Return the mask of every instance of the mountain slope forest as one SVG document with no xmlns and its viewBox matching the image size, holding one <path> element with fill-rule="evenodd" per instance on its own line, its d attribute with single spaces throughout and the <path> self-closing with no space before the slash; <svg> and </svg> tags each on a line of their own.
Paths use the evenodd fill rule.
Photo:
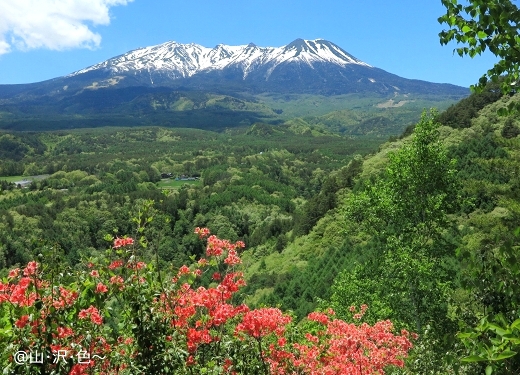
<svg viewBox="0 0 520 375">
<path fill-rule="evenodd" d="M 312 311 L 333 307 L 337 317 L 353 323 L 351 306 L 369 305 L 362 319 L 370 325 L 389 318 L 397 329 L 418 333 L 404 367 L 391 367 L 386 374 L 518 374 L 520 370 L 520 261 L 520 123 L 516 115 L 500 116 L 496 113 L 520 97 L 497 94 L 491 89 L 462 100 L 443 113 L 425 112 L 418 123 L 381 145 L 381 137 L 344 137 L 338 129 L 319 127 L 317 118 L 272 125 L 261 123 L 217 133 L 205 130 L 152 127 L 78 129 L 69 131 L 0 133 L 0 273 L 5 283 L 10 270 L 36 259 L 44 264 L 57 261 L 63 269 L 77 270 L 82 259 L 103 260 L 113 238 L 128 235 L 140 240 L 143 260 L 154 262 L 159 273 L 203 257 L 206 249 L 193 229 L 206 227 L 220 238 L 246 242 L 240 267 L 248 283 L 233 298 L 252 307 L 276 306 L 290 314 L 303 330 L 311 324 L 305 317 Z"/>
</svg>

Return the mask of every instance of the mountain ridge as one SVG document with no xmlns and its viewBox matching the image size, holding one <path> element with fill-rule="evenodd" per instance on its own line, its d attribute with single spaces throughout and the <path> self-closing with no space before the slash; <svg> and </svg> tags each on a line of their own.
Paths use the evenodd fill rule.
<svg viewBox="0 0 520 375">
<path fill-rule="evenodd" d="M 326 62 L 344 67 L 348 64 L 357 64 L 369 67 L 371 66 L 354 57 L 333 43 L 322 39 L 309 40 L 297 39 L 287 45 L 279 47 L 259 47 L 253 43 L 235 46 L 220 44 L 212 48 L 205 47 L 194 43 L 184 44 L 171 41 L 157 45 L 139 48 L 67 75 L 66 77 L 74 77 L 94 70 L 105 69 L 114 74 L 119 74 L 134 71 L 152 70 L 169 72 L 172 79 L 186 78 L 205 71 L 218 70 L 235 67 L 242 70 L 244 80 L 253 69 L 264 64 L 269 66 L 267 80 L 271 72 L 279 65 L 285 62 L 296 62 L 305 63 L 312 67 L 312 62 Z"/>
<path fill-rule="evenodd" d="M 238 46 L 218 45 L 212 48 L 204 47 L 194 43 L 184 44 L 171 41 L 154 46 L 139 48 L 64 76 L 41 82 L 18 85 L 0 85 L 0 128 L 13 129 L 79 127 L 91 126 L 95 123 L 150 125 L 162 124 L 175 127 L 219 128 L 241 126 L 261 120 L 279 124 L 281 111 L 278 104 L 268 109 L 256 103 L 262 95 L 281 95 L 286 98 L 302 95 L 329 97 L 353 95 L 373 106 L 397 97 L 407 103 L 413 98 L 428 97 L 434 103 L 438 101 L 456 101 L 469 94 L 469 89 L 449 84 L 442 84 L 403 78 L 363 62 L 333 43 L 322 39 L 309 40 L 297 39 L 287 45 L 279 47 L 259 47 L 253 43 Z M 214 95 L 227 97 L 219 101 L 219 105 L 204 105 L 199 103 L 212 103 Z M 218 119 L 218 126 L 212 124 Z M 346 103 L 341 109 L 349 107 Z"/>
<path fill-rule="evenodd" d="M 444 83 L 435 83 L 414 79 L 403 78 L 370 65 L 355 57 L 333 43 L 322 39 L 309 40 L 297 39 L 287 45 L 279 47 L 259 47 L 252 43 L 236 46 L 219 44 L 211 49 L 194 43 L 183 44 L 172 41 L 157 45 L 136 49 L 61 77 L 37 83 L 17 85 L 0 85 L 0 105 L 6 101 L 46 96 L 60 97 L 73 95 L 84 90 L 111 89 L 132 86 L 157 87 L 163 86 L 181 90 L 209 91 L 227 94 L 234 94 L 246 92 L 256 94 L 267 92 L 328 95 L 338 95 L 350 93 L 371 93 L 379 95 L 410 94 L 433 94 L 460 98 L 469 94 L 468 88 Z"/>
</svg>

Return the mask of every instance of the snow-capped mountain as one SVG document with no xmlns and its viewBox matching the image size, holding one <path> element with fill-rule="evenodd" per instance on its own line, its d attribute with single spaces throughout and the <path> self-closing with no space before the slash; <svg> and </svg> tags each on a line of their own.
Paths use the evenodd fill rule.
<svg viewBox="0 0 520 375">
<path fill-rule="evenodd" d="M 209 48 L 196 44 L 183 44 L 171 41 L 159 45 L 137 49 L 62 77 L 43 82 L 25 85 L 0 85 L 0 100 L 12 98 L 57 97 L 74 95 L 81 92 L 104 89 L 134 88 L 132 93 L 139 87 L 206 91 L 234 95 L 238 93 L 273 93 L 335 95 L 354 93 L 364 93 L 391 96 L 397 94 L 454 95 L 459 97 L 467 94 L 467 89 L 449 84 L 440 84 L 403 78 L 372 66 L 356 58 L 332 42 L 321 39 L 311 40 L 297 39 L 287 45 L 279 47 L 259 47 L 254 44 L 231 46 L 222 44 Z"/>
<path fill-rule="evenodd" d="M 286 101 L 297 100 L 300 94 L 327 96 L 351 94 L 340 99 L 362 97 L 364 102 L 371 99 L 375 105 L 393 102 L 396 97 L 412 98 L 421 96 L 433 100 L 457 100 L 467 95 L 470 90 L 455 85 L 434 83 L 403 78 L 363 62 L 333 43 L 322 39 L 310 40 L 298 39 L 282 47 L 259 47 L 254 44 L 235 46 L 220 44 L 212 49 L 198 45 L 169 42 L 160 45 L 137 49 L 65 76 L 42 82 L 18 85 L 0 85 L 0 113 L 9 114 L 0 116 L 0 128 L 31 130 L 37 124 L 38 128 L 84 127 L 110 125 L 168 124 L 168 126 L 215 127 L 241 126 L 261 120 L 278 121 L 283 109 L 266 104 L 265 95 Z M 407 99 L 398 103 L 414 102 Z M 308 113 L 313 110 L 308 108 L 303 112 Z"/>
<path fill-rule="evenodd" d="M 137 49 L 71 74 L 70 77 L 93 71 L 106 70 L 115 75 L 124 74 L 136 74 L 144 72 L 162 73 L 172 79 L 187 78 L 199 73 L 215 70 L 237 69 L 241 72 L 243 80 L 252 72 L 258 69 L 267 67 L 264 79 L 268 80 L 272 72 L 280 65 L 286 63 L 298 63 L 307 65 L 312 69 L 316 63 L 327 63 L 343 67 L 350 64 L 369 67 L 369 65 L 357 59 L 336 45 L 323 39 L 309 40 L 298 39 L 287 45 L 280 47 L 259 47 L 252 43 L 247 45 L 231 46 L 220 44 L 211 49 L 197 44 L 181 44 L 173 41 L 154 46 Z"/>
<path fill-rule="evenodd" d="M 73 73 L 63 78 L 68 82 L 66 86 L 71 89 L 141 86 L 179 88 L 195 90 L 207 90 L 224 93 L 248 92 L 252 93 L 273 92 L 283 93 L 335 95 L 349 93 L 376 93 L 384 95 L 400 93 L 440 94 L 447 92 L 462 96 L 465 89 L 453 85 L 439 84 L 402 78 L 372 66 L 356 58 L 332 42 L 321 39 L 311 40 L 297 39 L 287 45 L 279 47 L 260 47 L 253 44 L 234 46 L 220 44 L 211 49 L 197 44 L 183 44 L 171 41 L 159 45 L 137 49 Z"/>
</svg>

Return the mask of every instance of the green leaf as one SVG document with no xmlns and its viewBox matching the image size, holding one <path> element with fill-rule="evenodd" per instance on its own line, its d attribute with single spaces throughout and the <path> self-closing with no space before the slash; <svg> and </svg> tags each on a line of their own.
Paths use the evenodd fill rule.
<svg viewBox="0 0 520 375">
<path fill-rule="evenodd" d="M 496 361 L 497 361 L 503 360 L 514 356 L 518 353 L 510 350 L 507 350 L 503 352 L 496 356 L 491 358 L 491 360 Z"/>
<path fill-rule="evenodd" d="M 485 370 L 485 374 L 487 375 L 491 375 L 493 371 L 493 367 L 490 365 L 488 365 Z"/>
<path fill-rule="evenodd" d="M 511 329 L 515 329 L 520 328 L 520 319 L 518 319 L 514 321 L 511 325 Z"/>
<path fill-rule="evenodd" d="M 469 32 L 472 30 L 468 25 L 464 25 L 462 28 L 462 32 L 464 33 L 468 33 Z"/>
<path fill-rule="evenodd" d="M 483 31 L 478 31 L 477 36 L 478 38 L 483 39 L 487 38 L 489 36 Z"/>
<path fill-rule="evenodd" d="M 505 330 L 501 327 L 495 324 L 491 323 L 489 323 L 488 328 L 493 331 L 497 334 L 501 336 L 505 335 L 511 332 Z"/>
<path fill-rule="evenodd" d="M 457 337 L 461 339 L 474 338 L 476 338 L 478 336 L 477 334 L 473 332 L 468 332 L 470 333 L 461 333 L 457 334 Z"/>
<path fill-rule="evenodd" d="M 456 17 L 452 16 L 450 16 L 448 22 L 448 23 L 450 26 L 454 26 L 456 23 Z"/>
<path fill-rule="evenodd" d="M 486 361 L 486 358 L 481 357 L 477 355 L 473 355 L 471 356 L 465 357 L 460 360 L 463 362 L 469 362 L 469 363 L 473 362 Z"/>
</svg>

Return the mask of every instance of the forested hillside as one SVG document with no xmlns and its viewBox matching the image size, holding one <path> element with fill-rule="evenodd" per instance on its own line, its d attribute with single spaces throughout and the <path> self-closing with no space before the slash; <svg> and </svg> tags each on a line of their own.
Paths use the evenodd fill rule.
<svg viewBox="0 0 520 375">
<path fill-rule="evenodd" d="M 338 205 L 318 221 L 309 233 L 295 239 L 282 251 L 257 260 L 248 271 L 250 300 L 255 303 L 278 304 L 302 317 L 317 307 L 333 306 L 339 315 L 347 318 L 350 306 L 366 303 L 371 307 L 365 317 L 370 321 L 388 318 L 402 327 L 421 333 L 424 340 L 417 348 L 415 361 L 410 362 L 409 373 L 445 374 L 457 370 L 470 374 L 483 373 L 488 364 L 494 364 L 494 373 L 515 374 L 519 368 L 514 341 L 502 335 L 518 335 L 518 320 L 519 271 L 518 267 L 520 198 L 519 124 L 516 116 L 500 117 L 496 112 L 518 98 L 496 96 L 488 106 L 473 109 L 489 96 L 485 91 L 461 102 L 439 116 L 427 117 L 421 123 L 422 140 L 416 129 L 411 136 L 382 145 L 378 154 L 354 160 L 331 176 L 338 182 L 348 178 L 350 183 L 330 198 Z M 326 186 L 307 206 L 326 197 Z M 462 123 L 455 109 L 467 110 Z M 439 120 L 452 126 L 441 125 L 434 126 Z M 459 362 L 466 355 L 470 362 Z M 483 317 L 494 324 L 483 323 Z"/>
<path fill-rule="evenodd" d="M 296 327 L 309 329 L 308 313 L 333 307 L 337 318 L 356 323 L 359 317 L 372 326 L 390 318 L 396 329 L 419 334 L 404 368 L 389 367 L 388 374 L 439 374 L 518 373 L 520 270 L 518 265 L 520 209 L 520 125 L 516 115 L 499 116 L 497 112 L 519 98 L 486 93 L 476 94 L 443 113 L 425 112 L 421 120 L 402 135 L 380 146 L 380 138 L 347 138 L 318 128 L 305 121 L 276 126 L 258 123 L 250 127 L 221 133 L 190 129 L 140 128 L 109 128 L 41 133 L 1 133 L 0 262 L 4 284 L 13 278 L 9 270 L 35 260 L 50 265 L 56 262 L 71 272 L 82 271 L 84 262 L 110 262 L 105 252 L 115 238 L 134 237 L 140 259 L 155 266 L 147 275 L 172 275 L 173 270 L 203 257 L 207 248 L 193 229 L 207 227 L 217 237 L 246 243 L 241 264 L 232 264 L 245 274 L 246 285 L 234 291 L 233 301 L 254 307 L 277 306 L 291 314 Z M 203 273 L 203 281 L 217 283 L 220 276 Z M 260 370 L 267 362 L 261 357 L 253 361 Z M 141 368 L 154 368 L 159 364 L 140 362 Z M 9 321 L 7 306 L 2 312 L 4 323 Z M 149 340 L 144 332 L 134 333 L 136 338 Z M 354 319 L 351 311 L 365 305 Z M 115 312 L 121 302 L 111 301 Z M 155 340 L 152 345 L 170 345 Z M 154 329 L 166 329 L 157 322 Z"/>
<path fill-rule="evenodd" d="M 224 134 L 195 130 L 169 130 L 158 128 L 136 129 L 103 129 L 76 131 L 67 133 L 5 133 L 0 138 L 7 156 L 0 167 L 2 175 L 7 176 L 2 185 L 0 204 L 2 220 L 0 264 L 4 267 L 25 263 L 38 254 L 42 245 L 59 247 L 72 264 L 78 261 L 81 254 L 92 254 L 105 248 L 103 238 L 106 233 L 132 234 L 131 215 L 143 201 L 153 199 L 157 217 L 149 229 L 153 245 L 158 247 L 163 261 L 181 265 L 192 255 L 200 256 L 203 249 L 194 243 L 193 227 L 206 225 L 217 235 L 233 240 L 242 239 L 250 246 L 283 249 L 294 228 L 297 233 L 308 232 L 313 225 L 335 202 L 326 202 L 313 212 L 314 218 L 309 218 L 303 213 L 305 202 L 313 200 L 329 179 L 329 174 L 348 162 L 355 154 L 370 152 L 380 142 L 376 139 L 354 140 L 307 130 L 299 134 L 287 127 L 275 127 L 257 123 L 248 129 Z M 40 176 L 22 189 L 16 188 L 16 183 L 35 175 Z"/>
</svg>

